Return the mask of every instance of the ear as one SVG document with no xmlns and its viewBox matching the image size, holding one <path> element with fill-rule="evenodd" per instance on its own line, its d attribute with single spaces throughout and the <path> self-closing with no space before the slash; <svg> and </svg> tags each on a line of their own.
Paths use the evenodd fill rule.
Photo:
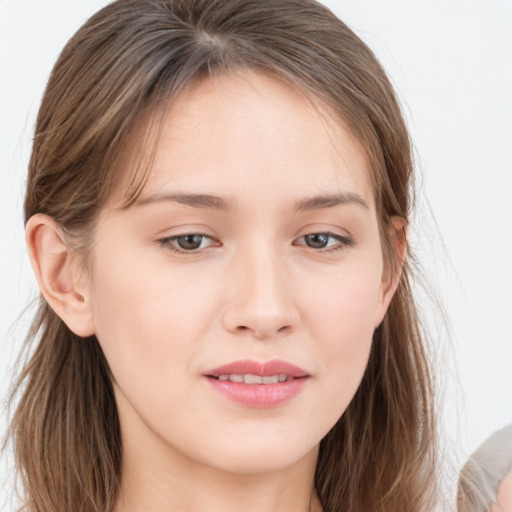
<svg viewBox="0 0 512 512">
<path fill-rule="evenodd" d="M 83 273 L 78 272 L 78 255 L 68 247 L 59 225 L 49 216 L 42 214 L 36 214 L 29 219 L 26 226 L 26 239 L 30 260 L 41 292 L 48 303 L 55 312 L 76 335 L 83 337 L 94 335 L 94 328 L 90 305 L 87 295 L 86 279 Z"/>
<path fill-rule="evenodd" d="M 376 318 L 375 328 L 377 328 L 383 320 L 391 301 L 400 281 L 401 276 L 406 255 L 407 245 L 407 222 L 403 217 L 397 216 L 393 216 L 388 227 L 391 239 L 396 255 L 396 267 L 384 272 L 381 285 L 379 303 Z"/>
</svg>

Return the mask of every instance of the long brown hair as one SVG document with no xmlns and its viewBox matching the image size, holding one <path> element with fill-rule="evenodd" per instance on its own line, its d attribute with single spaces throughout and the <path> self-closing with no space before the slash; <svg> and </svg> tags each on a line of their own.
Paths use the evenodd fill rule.
<svg viewBox="0 0 512 512">
<path fill-rule="evenodd" d="M 63 50 L 51 74 L 38 115 L 28 177 L 24 209 L 25 221 L 38 212 L 54 217 L 76 250 L 86 253 L 94 234 L 95 221 L 110 192 L 115 164 L 135 123 L 162 108 L 196 77 L 246 68 L 259 69 L 289 82 L 310 97 L 322 100 L 344 121 L 366 149 L 370 163 L 386 269 L 393 273 L 397 262 L 389 228 L 391 216 L 410 217 L 413 167 L 408 133 L 392 87 L 373 53 L 350 29 L 323 6 L 313 0 L 117 0 L 97 13 L 76 33 Z M 324 511 L 413 512 L 427 508 L 434 482 L 435 437 L 431 379 L 410 284 L 410 260 L 407 256 L 397 291 L 382 324 L 376 329 L 367 370 L 358 391 L 343 416 L 321 442 L 315 482 Z M 28 338 L 38 344 L 14 386 L 23 390 L 9 430 L 26 497 L 25 506 L 29 512 L 112 511 L 119 487 L 122 453 L 119 422 L 108 366 L 95 337 L 84 339 L 73 334 L 41 297 L 39 309 Z M 145 170 L 134 174 L 126 208 L 144 186 Z"/>
</svg>

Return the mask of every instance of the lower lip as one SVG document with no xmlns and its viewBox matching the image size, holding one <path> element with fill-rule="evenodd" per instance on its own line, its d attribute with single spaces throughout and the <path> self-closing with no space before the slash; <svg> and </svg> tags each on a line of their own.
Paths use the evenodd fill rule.
<svg viewBox="0 0 512 512">
<path fill-rule="evenodd" d="M 306 383 L 308 377 L 295 378 L 291 380 L 280 383 L 272 384 L 249 384 L 227 381 L 223 381 L 210 377 L 206 377 L 209 384 L 214 389 L 228 398 L 246 407 L 259 408 L 270 408 L 278 406 L 291 399 L 299 393 Z"/>
</svg>

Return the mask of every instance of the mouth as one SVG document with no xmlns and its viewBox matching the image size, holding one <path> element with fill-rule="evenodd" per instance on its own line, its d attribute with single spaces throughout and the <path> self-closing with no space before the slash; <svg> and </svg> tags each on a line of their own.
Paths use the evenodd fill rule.
<svg viewBox="0 0 512 512">
<path fill-rule="evenodd" d="M 292 380 L 295 377 L 291 377 L 284 374 L 266 376 L 251 374 L 224 374 L 217 377 L 212 375 L 208 375 L 208 377 L 216 379 L 220 381 L 227 381 L 239 383 L 243 383 L 253 385 L 264 385 L 281 383 Z"/>
<path fill-rule="evenodd" d="M 310 377 L 309 373 L 301 368 L 284 361 L 276 360 L 268 361 L 263 363 L 250 360 L 244 360 L 231 363 L 214 369 L 203 374 L 212 388 L 229 399 L 247 407 L 260 408 L 268 408 L 280 405 L 296 396 L 303 388 Z"/>
</svg>

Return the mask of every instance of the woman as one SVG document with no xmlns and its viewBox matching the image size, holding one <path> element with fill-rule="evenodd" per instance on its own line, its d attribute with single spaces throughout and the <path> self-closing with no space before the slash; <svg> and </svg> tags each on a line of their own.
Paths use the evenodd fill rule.
<svg viewBox="0 0 512 512">
<path fill-rule="evenodd" d="M 28 510 L 176 510 L 413 511 L 428 508 L 432 494 L 435 450 L 431 382 L 409 283 L 409 257 L 406 239 L 412 170 L 408 135 L 391 86 L 371 51 L 327 9 L 309 0 L 252 1 L 126 0 L 112 3 L 89 20 L 67 44 L 52 72 L 38 117 L 25 199 L 26 234 L 31 260 L 41 292 L 41 305 L 29 337 L 39 342 L 18 383 L 25 389 L 10 427 L 16 458 L 22 476 Z"/>
</svg>

